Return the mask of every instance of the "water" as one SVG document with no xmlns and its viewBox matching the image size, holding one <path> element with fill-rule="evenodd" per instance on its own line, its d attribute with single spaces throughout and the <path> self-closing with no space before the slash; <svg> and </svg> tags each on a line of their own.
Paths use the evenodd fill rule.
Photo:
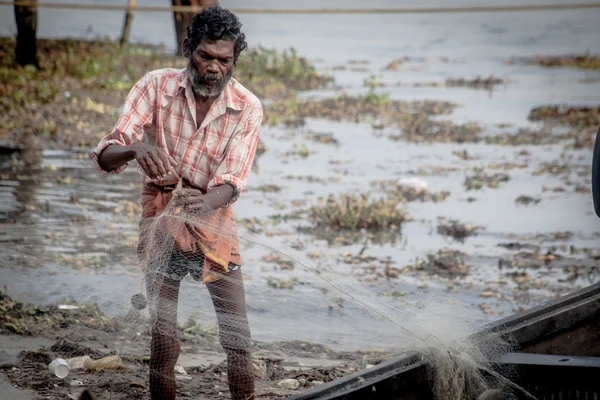
<svg viewBox="0 0 600 400">
<path fill-rule="evenodd" d="M 565 185 L 558 177 L 530 174 L 543 162 L 555 161 L 563 152 L 562 145 L 511 147 L 447 144 L 409 144 L 378 137 L 369 125 L 309 120 L 308 130 L 333 133 L 340 143 L 338 147 L 310 142 L 303 132 L 290 132 L 280 128 L 263 127 L 261 135 L 269 150 L 255 161 L 258 167 L 250 179 L 249 190 L 234 208 L 237 218 L 264 218 L 287 211 L 293 201 L 303 200 L 308 204 L 329 193 L 367 190 L 372 180 L 399 179 L 420 168 L 458 166 L 458 171 L 423 176 L 433 191 L 448 190 L 453 194 L 443 203 L 410 203 L 407 208 L 414 221 L 405 225 L 396 244 L 368 244 L 367 253 L 381 258 L 390 257 L 398 268 L 445 246 L 466 252 L 471 266 L 469 277 L 453 282 L 426 276 L 404 276 L 394 280 L 357 281 L 359 270 L 341 262 L 343 252 L 357 254 L 363 245 L 332 246 L 295 230 L 306 222 L 294 221 L 266 227 L 262 234 L 240 227 L 242 237 L 280 249 L 307 263 L 329 269 L 344 285 L 360 285 L 376 293 L 395 291 L 417 293 L 452 290 L 454 296 L 474 306 L 489 302 L 494 312 L 484 317 L 494 319 L 509 314 L 518 306 L 530 307 L 546 299 L 595 281 L 595 276 L 565 282 L 563 264 L 530 272 L 534 281 L 547 281 L 546 285 L 515 293 L 505 271 L 497 269 L 498 259 L 512 254 L 497 244 L 515 241 L 597 248 L 600 221 L 594 217 L 590 193 L 541 191 L 543 186 Z M 250 44 L 284 49 L 292 46 L 336 78 L 336 83 L 351 93 L 364 93 L 363 80 L 372 75 L 388 83 L 438 82 L 450 78 L 494 75 L 511 81 L 493 92 L 454 88 L 404 86 L 384 88 L 393 98 L 450 100 L 461 105 L 451 117 L 458 122 L 477 121 L 491 130 L 499 123 L 533 126 L 526 118 L 531 108 L 548 103 L 599 104 L 600 72 L 505 64 L 510 58 L 546 54 L 600 52 L 598 40 L 600 9 L 570 11 L 428 15 L 240 15 Z M 17 298 L 33 302 L 59 301 L 66 295 L 96 300 L 108 313 L 118 313 L 141 284 L 136 267 L 125 253 L 121 258 L 110 244 L 115 231 L 129 238 L 121 251 L 129 253 L 135 244 L 136 221 L 125 216 L 119 225 L 113 222 L 115 209 L 123 206 L 122 200 L 138 203 L 139 178 L 132 167 L 119 176 L 105 176 L 96 171 L 88 158 L 75 153 L 47 151 L 42 157 L 37 181 L 25 176 L 4 176 L 0 183 L 0 213 L 15 216 L 17 221 L 42 224 L 41 238 L 52 229 L 52 220 L 85 219 L 112 226 L 113 231 L 87 232 L 107 244 L 100 268 L 92 268 L 90 254 L 81 268 L 66 268 L 56 265 L 22 267 L 16 264 L 0 268 L 0 282 L 10 284 Z M 256 340 L 312 339 L 317 331 L 328 341 L 370 343 L 373 326 L 358 326 L 352 312 L 334 314 L 318 295 L 322 281 L 297 266 L 292 274 L 260 259 L 272 250 L 243 241 L 248 304 Z M 40 8 L 40 37 L 83 36 L 119 36 L 122 13 L 117 12 L 73 11 Z M 519 160 L 518 151 L 528 149 L 527 168 L 507 171 L 512 179 L 500 188 L 468 192 L 461 186 L 469 168 L 493 162 Z M 172 18 L 168 13 L 139 13 L 134 20 L 131 39 L 164 44 L 172 51 L 174 40 Z M 186 280 L 181 295 L 181 322 L 194 310 L 201 309 L 208 325 L 213 322 L 210 300 L 204 286 Z M 480 234 L 462 243 L 452 242 L 435 232 L 438 216 L 486 227 Z M 305 283 L 288 292 L 266 286 L 268 277 L 282 278 L 293 274 Z M 578 171 L 589 169 L 591 153 L 589 149 L 565 152 Z M 383 71 L 388 62 L 406 55 L 424 60 L 411 63 L 415 70 Z M 11 7 L 0 6 L 0 35 L 15 32 Z M 568 240 L 535 239 L 535 234 L 549 235 L 556 231 L 573 231 L 575 236 Z M 284 155 L 296 145 L 306 144 L 312 152 L 306 159 Z M 538 205 L 526 207 L 514 204 L 518 195 L 529 195 L 543 199 Z M 252 7 L 287 7 L 289 2 L 265 0 L 252 2 Z M 387 1 L 369 2 L 372 7 L 412 6 L 412 2 Z M 492 285 L 504 298 L 500 299 L 481 298 L 479 294 Z M 282 185 L 283 191 L 275 195 L 256 190 L 265 184 Z M 361 7 L 366 2 L 330 1 L 328 7 Z M 458 160 L 451 151 L 466 149 L 476 158 L 469 161 Z M 288 175 L 326 179 L 327 184 L 285 179 Z M 349 60 L 367 60 L 364 71 L 352 70 Z M 68 255 L 81 255 L 82 248 L 74 245 L 60 249 Z M 223 6 L 244 7 L 249 5 L 240 1 L 222 1 Z M 572 175 L 576 182 L 589 187 L 589 177 Z M 301 3 L 303 7 L 322 7 L 322 3 L 313 0 Z M 576 262 L 597 267 L 593 258 Z M 322 257 L 312 260 L 307 254 L 320 251 Z M 468 1 L 455 1 L 452 5 L 466 5 Z M 464 201 L 469 195 L 478 199 L 474 202 Z M 343 336 L 352 329 L 357 337 Z M 332 68 L 348 64 L 346 71 Z M 148 4 L 170 3 L 152 0 Z"/>
</svg>

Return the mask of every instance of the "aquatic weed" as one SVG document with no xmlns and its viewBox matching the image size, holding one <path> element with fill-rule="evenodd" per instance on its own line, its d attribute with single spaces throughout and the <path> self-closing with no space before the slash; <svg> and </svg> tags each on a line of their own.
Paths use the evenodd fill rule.
<svg viewBox="0 0 600 400">
<path fill-rule="evenodd" d="M 326 199 L 321 198 L 316 206 L 311 207 L 308 213 L 310 219 L 316 227 L 335 230 L 357 231 L 363 229 L 374 231 L 399 229 L 401 225 L 407 218 L 407 214 L 398 199 L 390 199 L 386 198 L 372 199 L 366 194 L 344 194 L 337 196 L 331 195 Z"/>
</svg>

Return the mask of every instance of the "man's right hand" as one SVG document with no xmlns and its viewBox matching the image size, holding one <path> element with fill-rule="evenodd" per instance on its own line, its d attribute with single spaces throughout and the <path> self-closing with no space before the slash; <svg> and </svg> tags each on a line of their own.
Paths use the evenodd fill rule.
<svg viewBox="0 0 600 400">
<path fill-rule="evenodd" d="M 143 143 L 136 143 L 130 147 L 133 151 L 135 160 L 145 173 L 150 179 L 157 179 L 166 177 L 171 172 L 177 175 L 177 163 L 171 156 L 159 148 Z"/>
</svg>

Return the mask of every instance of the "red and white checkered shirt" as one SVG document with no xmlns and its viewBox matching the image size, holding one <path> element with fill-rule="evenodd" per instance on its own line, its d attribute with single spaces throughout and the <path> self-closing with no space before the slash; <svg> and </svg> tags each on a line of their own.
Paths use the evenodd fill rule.
<svg viewBox="0 0 600 400">
<path fill-rule="evenodd" d="M 198 129 L 196 118 L 196 103 L 188 78 L 186 69 L 172 69 L 168 68 L 150 72 L 140 79 L 133 87 L 127 97 L 124 106 L 113 130 L 101 140 L 91 155 L 99 169 L 105 173 L 119 173 L 128 165 L 108 171 L 102 169 L 98 163 L 98 155 L 110 144 L 129 145 L 142 141 L 160 148 L 175 159 L 179 167 L 177 172 L 184 181 L 204 191 L 227 182 L 235 187 L 234 196 L 227 205 L 234 203 L 245 188 L 257 147 L 263 112 L 260 100 L 238 82 L 232 78 L 219 96 L 214 101 Z M 152 182 L 160 186 L 177 184 L 179 179 L 171 174 L 165 179 L 151 180 L 137 167 L 145 183 Z"/>
</svg>

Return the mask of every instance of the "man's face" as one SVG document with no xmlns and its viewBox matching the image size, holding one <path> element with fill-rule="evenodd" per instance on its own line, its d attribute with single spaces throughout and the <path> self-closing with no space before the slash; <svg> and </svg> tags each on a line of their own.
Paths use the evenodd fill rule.
<svg viewBox="0 0 600 400">
<path fill-rule="evenodd" d="M 199 96 L 204 97 L 215 97 L 219 95 L 227 84 L 232 75 L 234 63 L 234 41 L 224 40 L 211 41 L 203 39 L 189 57 L 188 72 L 194 93 Z"/>
</svg>

